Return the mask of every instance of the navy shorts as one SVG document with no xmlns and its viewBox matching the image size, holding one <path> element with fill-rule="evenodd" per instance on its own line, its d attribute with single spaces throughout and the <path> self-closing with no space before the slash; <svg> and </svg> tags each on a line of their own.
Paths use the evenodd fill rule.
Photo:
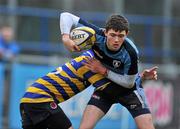
<svg viewBox="0 0 180 129">
<path fill-rule="evenodd" d="M 54 102 L 49 102 L 45 103 L 21 103 L 20 106 L 20 110 L 22 121 L 22 128 L 25 129 L 61 129 L 67 129 L 71 127 L 72 125 L 70 121 L 61 108 Z"/>
<path fill-rule="evenodd" d="M 146 101 L 145 92 L 144 94 L 144 89 L 141 87 L 135 87 L 131 89 L 127 89 L 122 93 L 123 90 L 122 87 L 115 85 L 117 86 L 108 86 L 102 90 L 98 90 L 94 91 L 93 95 L 92 95 L 90 100 L 88 103 L 88 105 L 93 105 L 97 107 L 103 111 L 106 114 L 112 105 L 116 103 L 120 103 L 122 106 L 126 107 L 131 114 L 134 118 L 140 115 L 145 114 L 149 114 L 150 112 L 148 105 Z M 119 94 L 118 92 L 119 90 Z"/>
</svg>

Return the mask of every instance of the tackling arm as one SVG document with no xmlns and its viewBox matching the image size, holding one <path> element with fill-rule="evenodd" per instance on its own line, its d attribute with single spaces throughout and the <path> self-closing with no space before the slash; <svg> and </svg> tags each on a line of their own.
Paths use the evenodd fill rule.
<svg viewBox="0 0 180 129">
<path fill-rule="evenodd" d="M 105 76 L 109 79 L 118 84 L 126 88 L 132 88 L 136 79 L 139 78 L 141 78 L 139 79 L 143 81 L 146 80 L 157 80 L 157 71 L 156 71 L 158 67 L 156 66 L 150 69 L 145 69 L 141 74 L 131 75 L 122 75 L 118 73 L 112 72 L 114 71 L 109 70 L 100 63 L 101 62 L 93 58 L 86 58 L 86 63 L 85 61 L 84 65 L 93 72 L 101 74 Z"/>
</svg>

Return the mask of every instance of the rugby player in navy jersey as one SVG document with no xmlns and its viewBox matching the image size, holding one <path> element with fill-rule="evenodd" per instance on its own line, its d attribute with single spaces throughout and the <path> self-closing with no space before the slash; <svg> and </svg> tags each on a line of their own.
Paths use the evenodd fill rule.
<svg viewBox="0 0 180 129">
<path fill-rule="evenodd" d="M 95 73 L 103 74 L 107 78 L 114 82 L 102 87 L 95 90 L 84 112 L 83 118 L 81 122 L 80 129 L 90 129 L 94 128 L 96 124 L 107 112 L 114 103 L 119 103 L 126 107 L 133 117 L 139 129 L 154 129 L 152 118 L 141 83 L 140 76 L 138 79 L 138 51 L 134 43 L 127 37 L 129 30 L 129 25 L 128 20 L 124 17 L 120 15 L 112 15 L 107 21 L 104 30 L 94 25 L 89 23 L 81 18 L 69 13 L 65 12 L 60 15 L 60 27 L 62 35 L 62 39 L 65 46 L 71 51 L 79 51 L 79 49 L 71 39 L 70 40 L 69 33 L 73 26 L 77 27 L 80 26 L 86 26 L 90 27 L 94 29 L 96 33 L 96 40 L 92 48 L 89 52 L 93 52 L 95 59 L 93 58 L 89 59 L 84 65 L 90 70 Z M 156 72 L 156 67 L 151 70 Z"/>
</svg>

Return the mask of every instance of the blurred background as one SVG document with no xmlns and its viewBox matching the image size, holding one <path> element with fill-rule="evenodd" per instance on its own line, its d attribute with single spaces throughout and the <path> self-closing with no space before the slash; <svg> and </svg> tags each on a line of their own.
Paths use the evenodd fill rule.
<svg viewBox="0 0 180 129">
<path fill-rule="evenodd" d="M 81 0 L 0 0 L 0 129 L 17 129 L 21 128 L 20 122 L 19 105 L 19 101 L 28 85 L 33 81 L 58 66 L 79 54 L 68 52 L 64 47 L 61 40 L 59 25 L 59 17 L 60 13 L 66 11 L 82 17 L 83 18 L 101 27 L 104 27 L 105 21 L 110 14 L 117 13 L 122 14 L 127 17 L 130 23 L 130 32 L 129 36 L 136 44 L 139 49 L 140 55 L 140 71 L 145 68 L 149 68 L 155 65 L 159 66 L 158 73 L 158 81 L 148 81 L 144 83 L 146 95 L 153 115 L 154 123 L 157 129 L 180 129 L 180 101 L 179 97 L 180 89 L 180 42 L 179 38 L 180 34 L 180 0 L 141 0 L 137 1 L 127 0 L 93 0 L 89 1 Z M 130 114 L 124 108 L 115 104 L 104 119 L 97 125 L 96 129 L 137 129 Z M 77 129 L 79 124 L 83 109 L 88 100 L 93 89 L 90 88 L 77 96 L 64 103 L 60 104 L 72 121 L 75 129 Z"/>
</svg>

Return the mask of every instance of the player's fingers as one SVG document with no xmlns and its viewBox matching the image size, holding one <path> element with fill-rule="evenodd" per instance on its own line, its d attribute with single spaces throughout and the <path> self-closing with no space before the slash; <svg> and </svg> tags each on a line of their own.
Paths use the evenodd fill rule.
<svg viewBox="0 0 180 129">
<path fill-rule="evenodd" d="M 82 62 L 84 63 L 83 64 L 86 68 L 91 69 L 91 65 L 87 63 Z"/>
<path fill-rule="evenodd" d="M 86 63 L 91 64 L 92 63 L 92 59 L 90 58 L 85 58 Z"/>
<path fill-rule="evenodd" d="M 93 58 L 89 57 L 85 57 L 83 58 L 87 61 L 85 62 L 89 62 L 89 63 L 93 61 Z"/>
<path fill-rule="evenodd" d="M 153 74 L 156 75 L 157 75 L 157 71 L 153 71 Z"/>
<path fill-rule="evenodd" d="M 75 51 L 81 51 L 79 47 L 76 45 L 73 46 L 74 50 Z"/>
<path fill-rule="evenodd" d="M 88 57 L 85 57 L 83 58 L 86 62 L 90 59 Z"/>
<path fill-rule="evenodd" d="M 97 64 L 97 62 L 95 58 L 89 58 L 88 63 L 95 64 Z"/>
<path fill-rule="evenodd" d="M 89 68 L 90 64 L 89 62 L 88 62 L 82 62 L 82 64 L 88 66 Z"/>
<path fill-rule="evenodd" d="M 155 71 L 159 68 L 156 66 L 152 67 L 154 68 L 149 69 L 149 72 Z"/>
<path fill-rule="evenodd" d="M 158 74 L 154 75 L 154 79 L 157 80 L 157 75 Z"/>
</svg>

